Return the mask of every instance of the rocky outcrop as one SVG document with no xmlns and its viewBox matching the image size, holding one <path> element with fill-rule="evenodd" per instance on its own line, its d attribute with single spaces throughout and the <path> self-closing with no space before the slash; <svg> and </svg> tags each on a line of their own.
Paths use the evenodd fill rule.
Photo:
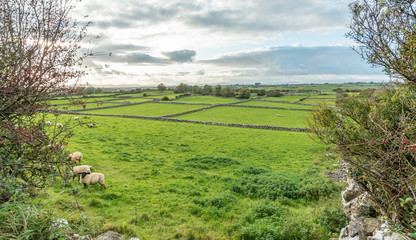
<svg viewBox="0 0 416 240">
<path fill-rule="evenodd" d="M 382 221 L 380 217 L 369 217 L 367 209 L 371 208 L 371 201 L 369 198 L 367 193 L 362 190 L 354 179 L 350 178 L 347 178 L 348 187 L 346 189 L 342 194 L 342 203 L 344 212 L 349 220 L 349 225 L 342 229 L 340 235 L 339 240 L 396 240 L 403 239 L 400 234 L 389 232 L 388 221 Z"/>
</svg>

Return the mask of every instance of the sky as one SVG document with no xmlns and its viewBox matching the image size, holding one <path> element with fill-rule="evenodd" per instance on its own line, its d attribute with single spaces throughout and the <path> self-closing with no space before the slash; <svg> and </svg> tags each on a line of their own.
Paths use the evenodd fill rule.
<svg viewBox="0 0 416 240">
<path fill-rule="evenodd" d="M 94 52 L 94 56 L 86 60 L 85 64 L 90 68 L 89 73 L 83 80 L 94 86 L 120 85 L 141 86 L 155 86 L 162 82 L 167 86 L 174 86 L 183 83 L 192 85 L 241 84 L 331 83 L 383 81 L 388 81 L 381 68 L 373 68 L 352 49 L 355 43 L 344 36 L 348 31 L 347 26 L 350 22 L 349 1 L 343 0 L 166 0 L 85 0 L 76 4 L 74 17 L 83 21 L 85 15 L 92 24 L 88 30 L 90 43 L 87 47 Z M 99 39 L 91 39 L 98 34 Z"/>
</svg>

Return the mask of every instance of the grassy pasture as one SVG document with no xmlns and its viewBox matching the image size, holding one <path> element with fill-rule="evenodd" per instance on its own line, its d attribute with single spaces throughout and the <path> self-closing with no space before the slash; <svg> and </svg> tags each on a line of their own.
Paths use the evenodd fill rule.
<svg viewBox="0 0 416 240">
<path fill-rule="evenodd" d="M 85 105 L 85 109 L 94 108 L 110 106 L 120 105 L 121 103 L 120 104 L 114 103 L 104 103 L 100 104 L 96 103 L 86 103 Z M 60 110 L 75 110 L 84 109 L 83 105 L 60 105 L 56 107 Z"/>
<path fill-rule="evenodd" d="M 173 94 L 173 91 L 146 91 L 144 92 L 139 93 L 125 94 L 121 94 L 117 96 L 120 97 L 143 97 L 144 94 L 148 96 L 152 96 L 164 94 L 169 95 L 169 94 Z"/>
<path fill-rule="evenodd" d="M 274 197 L 276 190 L 270 189 L 270 183 L 280 184 L 281 176 L 288 176 L 295 179 L 311 175 L 309 170 L 314 168 L 318 172 L 331 169 L 334 159 L 327 162 L 320 160 L 320 152 L 325 151 L 325 146 L 312 141 L 305 133 L 224 127 L 112 117 L 89 117 L 81 116 L 81 121 L 97 123 L 95 128 L 82 127 L 75 130 L 74 135 L 66 149 L 73 151 L 81 151 L 84 155 L 82 163 L 94 166 L 94 171 L 104 173 L 106 177 L 106 191 L 98 185 L 91 186 L 86 190 L 73 180 L 73 185 L 77 187 L 79 201 L 88 220 L 88 225 L 96 228 L 98 232 L 113 230 L 146 239 L 269 239 L 256 234 L 279 228 L 279 238 L 294 239 L 290 234 L 298 227 L 309 229 L 306 235 L 296 235 L 303 239 L 326 239 L 330 236 L 324 225 L 318 222 L 326 208 L 339 209 L 339 194 L 329 195 L 320 200 L 291 199 L 284 197 Z M 60 195 L 62 186 L 58 184 L 48 190 L 48 199 L 59 215 L 73 223 L 79 221 L 79 216 L 74 208 L 73 199 L 66 193 Z M 254 196 L 245 189 L 250 181 L 256 181 Z M 259 185 L 264 188 L 255 190 Z"/>
<path fill-rule="evenodd" d="M 228 103 L 232 103 L 237 102 L 242 100 L 230 98 L 225 98 L 210 96 L 191 96 L 189 97 L 183 97 L 173 101 L 192 103 L 206 103 L 215 104 Z"/>
<path fill-rule="evenodd" d="M 286 95 L 279 97 L 269 97 L 261 98 L 264 100 L 282 101 L 291 102 L 296 102 L 305 97 L 309 95 L 306 94 L 304 95 Z"/>
<path fill-rule="evenodd" d="M 104 109 L 88 111 L 86 112 L 101 114 L 129 115 L 144 116 L 159 116 L 171 114 L 178 113 L 195 109 L 206 107 L 205 105 L 196 105 L 174 104 L 152 103 L 145 103 L 143 104 L 127 106 L 124 106 L 116 108 Z"/>
<path fill-rule="evenodd" d="M 297 104 L 283 103 L 270 102 L 258 101 L 247 101 L 249 102 L 238 103 L 235 105 L 244 105 L 257 106 L 276 107 L 285 108 L 287 109 L 291 108 L 302 109 L 314 109 L 317 107 L 311 106 Z"/>
<path fill-rule="evenodd" d="M 81 99 L 85 102 L 93 102 L 100 101 L 113 100 L 118 98 L 110 97 L 98 97 L 96 98 L 83 98 Z M 59 100 L 53 100 L 47 101 L 51 104 L 68 104 L 72 102 L 71 100 L 67 99 L 63 99 Z"/>
<path fill-rule="evenodd" d="M 311 104 L 315 104 L 319 105 L 321 104 L 325 104 L 329 106 L 335 106 L 335 99 L 307 99 L 303 101 L 300 103 Z"/>
<path fill-rule="evenodd" d="M 306 117 L 310 116 L 310 112 L 303 111 L 272 109 L 249 108 L 235 107 L 217 107 L 209 109 L 178 116 L 174 118 L 189 120 L 209 121 L 227 123 L 238 123 L 260 125 L 266 125 L 286 127 L 306 128 Z"/>
<path fill-rule="evenodd" d="M 111 102 L 126 102 L 135 103 L 142 102 L 151 101 L 151 99 L 145 98 L 125 98 L 127 99 L 111 100 Z"/>
</svg>

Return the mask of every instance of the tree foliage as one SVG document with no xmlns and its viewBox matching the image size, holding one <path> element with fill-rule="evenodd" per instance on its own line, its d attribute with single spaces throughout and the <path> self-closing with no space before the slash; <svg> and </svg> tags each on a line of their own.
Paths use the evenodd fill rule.
<svg viewBox="0 0 416 240">
<path fill-rule="evenodd" d="M 389 76 L 402 79 L 413 84 L 416 83 L 416 17 L 415 8 L 416 4 L 411 0 L 358 0 L 349 5 L 352 15 L 352 22 L 350 25 L 350 32 L 346 35 L 360 44 L 355 50 L 373 66 L 381 66 Z"/>
<path fill-rule="evenodd" d="M 407 87 L 403 87 L 399 89 L 387 89 L 383 91 L 367 91 L 355 97 L 344 98 L 338 103 L 339 109 L 322 106 L 319 111 L 313 113 L 309 124 L 315 136 L 321 141 L 327 144 L 335 144 L 337 150 L 346 162 L 351 164 L 350 174 L 369 195 L 381 213 L 407 229 L 416 230 L 411 222 L 414 218 L 416 202 L 416 196 L 414 188 L 416 184 L 416 127 L 415 123 L 416 117 L 416 99 L 412 90 Z"/>
<path fill-rule="evenodd" d="M 224 86 L 226 87 L 222 87 L 221 91 L 221 95 L 224 97 L 234 97 L 235 95 L 233 88 L 230 86 Z"/>
<path fill-rule="evenodd" d="M 64 167 L 67 163 L 64 148 L 66 140 L 72 135 L 68 128 L 56 126 L 56 119 L 53 125 L 46 123 L 46 115 L 40 112 L 46 113 L 50 107 L 45 100 L 57 96 L 66 96 L 79 90 L 76 85 L 77 79 L 85 74 L 82 68 L 82 60 L 90 54 L 77 55 L 82 40 L 85 36 L 88 23 L 81 25 L 70 17 L 74 6 L 71 0 L 0 0 L 0 127 L 0 202 L 6 201 L 14 195 L 25 192 L 34 193 L 37 188 L 43 187 L 56 176 L 64 176 Z M 72 127 L 79 124 L 72 121 Z M 68 84 L 71 79 L 76 84 Z"/>
</svg>

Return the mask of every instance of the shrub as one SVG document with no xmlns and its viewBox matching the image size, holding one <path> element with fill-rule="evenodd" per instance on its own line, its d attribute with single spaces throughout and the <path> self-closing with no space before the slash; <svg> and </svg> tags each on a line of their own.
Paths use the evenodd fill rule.
<svg viewBox="0 0 416 240">
<path fill-rule="evenodd" d="M 335 193 L 339 192 L 337 187 L 334 182 L 334 181 L 326 177 L 306 175 L 304 178 L 302 182 L 302 186 L 300 190 L 300 194 L 305 198 L 308 200 L 318 200 L 322 198 L 330 197 L 331 196 Z"/>
<path fill-rule="evenodd" d="M 58 224 L 54 222 L 54 218 L 51 212 L 43 210 L 42 206 L 29 205 L 10 202 L 6 202 L 0 205 L 0 239 L 57 239 L 65 236 L 66 225 L 60 225 L 63 227 L 53 227 Z"/>
<path fill-rule="evenodd" d="M 165 96 L 163 98 L 162 96 L 162 101 L 169 101 L 169 97 Z"/>
<path fill-rule="evenodd" d="M 243 215 L 237 226 L 239 238 L 247 240 L 277 239 L 281 239 L 280 234 L 283 223 L 288 211 L 287 209 L 281 206 L 280 206 L 267 201 L 256 204 L 248 212 Z"/>
<path fill-rule="evenodd" d="M 348 219 L 345 214 L 343 210 L 339 208 L 332 208 L 324 207 L 320 212 L 317 218 L 318 223 L 329 231 L 333 233 L 337 233 L 348 224 Z"/>
<path fill-rule="evenodd" d="M 285 173 L 273 173 L 269 171 L 260 170 L 260 169 L 251 168 L 242 171 L 238 180 L 232 185 L 231 190 L 237 193 L 254 198 L 266 198 L 272 200 L 274 200 L 280 197 L 286 197 L 294 199 L 301 197 L 301 193 L 300 191 L 301 185 L 300 178 L 296 175 Z M 247 171 L 252 172 L 247 174 Z"/>
</svg>

